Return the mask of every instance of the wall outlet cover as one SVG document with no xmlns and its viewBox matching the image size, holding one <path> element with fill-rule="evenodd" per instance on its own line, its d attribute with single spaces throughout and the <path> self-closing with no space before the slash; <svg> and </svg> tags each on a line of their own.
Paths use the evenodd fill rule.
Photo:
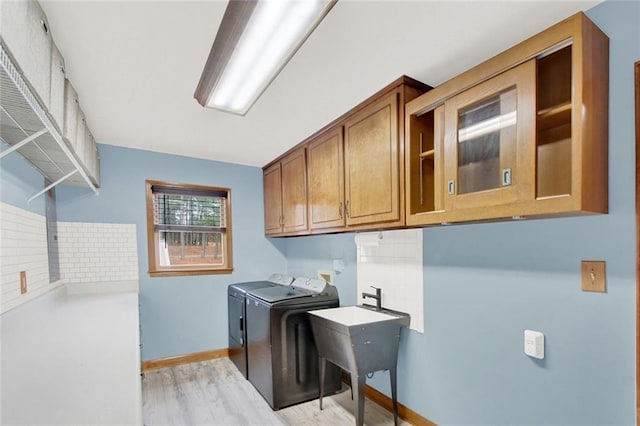
<svg viewBox="0 0 640 426">
<path fill-rule="evenodd" d="M 544 334 L 540 332 L 536 331 L 528 330 L 524 330 L 524 351 L 526 355 L 539 359 L 544 359 Z"/>
<path fill-rule="evenodd" d="M 26 271 L 20 271 L 20 290 L 21 294 L 23 294 L 27 293 L 27 282 Z"/>
<path fill-rule="evenodd" d="M 327 284 L 333 285 L 333 272 L 331 271 L 323 270 L 319 270 L 318 269 L 317 274 L 318 279 L 324 280 Z"/>
</svg>

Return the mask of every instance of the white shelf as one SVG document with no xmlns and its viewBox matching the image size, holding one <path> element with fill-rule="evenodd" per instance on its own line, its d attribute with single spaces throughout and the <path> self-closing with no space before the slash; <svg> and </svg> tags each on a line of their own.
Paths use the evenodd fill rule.
<svg viewBox="0 0 640 426">
<path fill-rule="evenodd" d="M 0 153 L 0 158 L 9 154 L 10 150 L 14 150 L 18 152 L 29 161 L 41 172 L 43 176 L 55 184 L 89 187 L 93 192 L 98 193 L 98 185 L 89 176 L 67 143 L 63 138 L 59 129 L 55 126 L 42 107 L 21 75 L 4 46 L 0 43 L 0 139 L 11 147 Z M 23 141 L 42 131 L 41 135 L 27 142 Z M 33 198 L 41 194 L 37 193 Z"/>
</svg>

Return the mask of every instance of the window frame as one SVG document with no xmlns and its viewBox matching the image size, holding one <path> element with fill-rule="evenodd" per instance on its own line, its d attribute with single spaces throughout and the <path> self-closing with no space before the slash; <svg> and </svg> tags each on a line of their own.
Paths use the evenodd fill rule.
<svg viewBox="0 0 640 426">
<path fill-rule="evenodd" d="M 231 188 L 208 186 L 189 184 L 181 184 L 150 180 L 145 180 L 146 204 L 147 238 L 148 266 L 148 272 L 151 277 L 160 277 L 183 276 L 200 275 L 231 274 L 233 269 L 232 227 L 231 218 Z M 225 216 L 226 229 L 224 233 L 224 250 L 223 254 L 225 261 L 223 265 L 218 267 L 214 267 L 210 265 L 185 265 L 163 266 L 158 262 L 159 255 L 157 250 L 159 238 L 159 233 L 155 230 L 153 202 L 154 193 L 152 189 L 154 185 L 174 189 L 183 190 L 187 193 L 189 190 L 200 191 L 217 191 L 226 193 Z"/>
</svg>

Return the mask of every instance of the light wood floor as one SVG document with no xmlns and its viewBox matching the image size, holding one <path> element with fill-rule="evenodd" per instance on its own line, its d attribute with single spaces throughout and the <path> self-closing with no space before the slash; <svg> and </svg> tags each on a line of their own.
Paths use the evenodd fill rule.
<svg viewBox="0 0 640 426">
<path fill-rule="evenodd" d="M 316 400 L 300 404 L 277 411 L 273 411 L 251 384 L 240 373 L 227 357 L 214 360 L 149 371 L 145 372 L 142 384 L 144 425 L 149 426 L 172 425 L 181 426 L 226 425 L 232 426 L 241 425 L 355 425 L 353 411 L 354 405 L 347 387 L 344 392 L 323 399 L 324 410 L 320 411 Z M 393 415 L 368 399 L 365 404 L 365 425 L 393 425 Z M 401 421 L 401 425 L 409 425 Z"/>
</svg>

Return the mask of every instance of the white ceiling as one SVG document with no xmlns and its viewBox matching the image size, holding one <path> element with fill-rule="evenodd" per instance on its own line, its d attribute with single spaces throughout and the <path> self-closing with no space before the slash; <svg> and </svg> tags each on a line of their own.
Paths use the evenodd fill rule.
<svg viewBox="0 0 640 426">
<path fill-rule="evenodd" d="M 412 1 L 360 1 L 340 0 L 246 116 L 242 117 L 201 107 L 192 97 L 226 6 L 226 1 L 75 1 L 41 0 L 55 41 L 65 58 L 67 75 L 76 89 L 89 126 L 98 143 L 114 145 L 261 167 L 403 74 L 435 86 L 578 11 L 588 9 L 600 1 Z"/>
</svg>

